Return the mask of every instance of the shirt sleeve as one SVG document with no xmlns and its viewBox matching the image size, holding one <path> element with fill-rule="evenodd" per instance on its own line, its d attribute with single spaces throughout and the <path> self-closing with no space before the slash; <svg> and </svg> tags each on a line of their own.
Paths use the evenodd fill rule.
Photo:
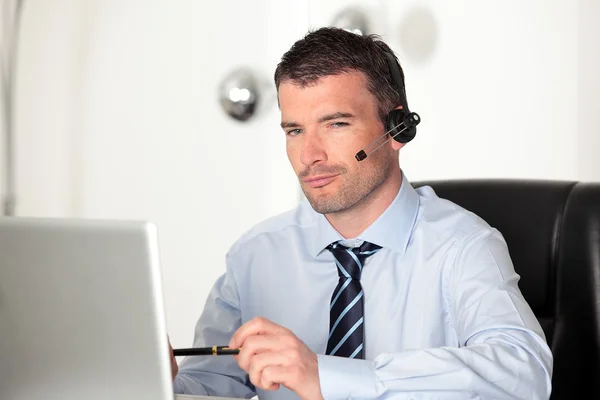
<svg viewBox="0 0 600 400">
<path fill-rule="evenodd" d="M 175 393 L 226 397 L 249 398 L 255 395 L 255 388 L 250 382 L 248 376 L 238 365 L 234 358 L 229 356 L 216 357 L 208 356 L 191 356 L 185 358 L 180 364 L 178 373 L 173 384 Z M 194 347 L 207 347 L 215 345 L 226 345 L 230 340 L 233 334 L 241 325 L 241 316 L 238 291 L 233 273 L 228 266 L 226 273 L 217 280 L 210 293 L 201 316 L 196 325 L 194 340 Z M 227 264 L 230 265 L 230 254 L 227 258 Z"/>
<path fill-rule="evenodd" d="M 475 234 L 463 241 L 447 279 L 449 307 L 458 340 L 456 346 L 408 350 L 396 353 L 380 354 L 373 360 L 358 360 L 318 355 L 321 388 L 325 399 L 359 398 L 364 399 L 468 399 L 548 399 L 551 391 L 552 356 L 539 323 L 518 289 L 519 276 L 515 272 L 504 240 L 495 229 L 483 233 Z"/>
</svg>

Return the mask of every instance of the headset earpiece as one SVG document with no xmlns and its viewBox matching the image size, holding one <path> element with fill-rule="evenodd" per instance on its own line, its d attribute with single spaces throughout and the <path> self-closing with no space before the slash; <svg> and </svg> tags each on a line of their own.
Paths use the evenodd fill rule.
<svg viewBox="0 0 600 400">
<path fill-rule="evenodd" d="M 416 125 L 409 128 L 408 124 L 402 133 L 403 128 L 399 127 L 411 113 L 407 104 L 403 74 L 397 61 L 393 54 L 387 52 L 385 53 L 391 77 L 396 90 L 400 97 L 400 102 L 399 106 L 402 106 L 402 109 L 395 109 L 390 111 L 386 119 L 385 129 L 397 142 L 406 143 L 412 140 L 416 135 Z"/>
<path fill-rule="evenodd" d="M 416 135 L 416 125 L 409 128 L 404 128 L 408 125 L 401 125 L 410 114 L 401 109 L 396 109 L 391 111 L 388 115 L 386 119 L 386 126 L 385 128 L 395 141 L 402 143 L 407 143 L 413 139 Z"/>
<path fill-rule="evenodd" d="M 398 142 L 402 143 L 406 143 L 412 140 L 416 134 L 416 127 L 421 121 L 419 115 L 410 111 L 407 104 L 402 71 L 394 55 L 388 52 L 384 52 L 386 57 L 391 77 L 400 99 L 400 104 L 388 113 L 385 123 L 385 132 L 363 149 L 356 153 L 355 157 L 359 162 L 368 157 L 368 155 L 380 148 L 392 138 Z M 381 139 L 389 134 L 390 138 L 380 143 Z M 373 150 L 367 150 L 378 143 L 379 143 Z"/>
</svg>

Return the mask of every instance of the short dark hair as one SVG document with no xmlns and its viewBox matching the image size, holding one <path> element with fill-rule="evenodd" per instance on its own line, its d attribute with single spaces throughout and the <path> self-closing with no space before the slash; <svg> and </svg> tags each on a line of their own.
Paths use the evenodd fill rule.
<svg viewBox="0 0 600 400">
<path fill-rule="evenodd" d="M 401 98 L 391 76 L 385 52 L 389 53 L 397 59 L 390 47 L 381 40 L 380 36 L 372 34 L 363 36 L 339 28 L 325 27 L 308 33 L 305 37 L 297 41 L 283 56 L 275 71 L 274 78 L 277 91 L 283 81 L 290 80 L 303 86 L 307 86 L 324 77 L 354 71 L 362 72 L 366 76 L 368 89 L 376 98 L 379 117 L 385 124 L 385 119 L 388 113 L 402 103 Z M 400 66 L 400 73 L 404 81 L 404 75 Z"/>
</svg>

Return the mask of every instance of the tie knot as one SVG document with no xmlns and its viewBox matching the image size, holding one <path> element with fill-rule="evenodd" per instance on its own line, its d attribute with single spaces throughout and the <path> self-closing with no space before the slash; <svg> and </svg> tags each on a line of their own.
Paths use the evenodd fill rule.
<svg viewBox="0 0 600 400">
<path fill-rule="evenodd" d="M 366 241 L 359 247 L 349 248 L 338 242 L 331 243 L 327 248 L 333 255 L 337 265 L 340 278 L 349 278 L 360 279 L 363 265 L 366 259 L 381 249 L 381 247 L 372 243 Z"/>
</svg>

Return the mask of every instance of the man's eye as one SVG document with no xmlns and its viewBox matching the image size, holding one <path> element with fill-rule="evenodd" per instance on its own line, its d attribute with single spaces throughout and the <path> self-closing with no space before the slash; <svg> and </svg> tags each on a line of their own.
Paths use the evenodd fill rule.
<svg viewBox="0 0 600 400">
<path fill-rule="evenodd" d="M 293 130 L 289 130 L 285 133 L 288 135 L 293 136 L 297 135 L 301 133 L 301 129 L 291 129 Z"/>
<path fill-rule="evenodd" d="M 333 127 L 344 127 L 349 125 L 348 123 L 344 122 L 335 122 L 330 125 Z"/>
</svg>

